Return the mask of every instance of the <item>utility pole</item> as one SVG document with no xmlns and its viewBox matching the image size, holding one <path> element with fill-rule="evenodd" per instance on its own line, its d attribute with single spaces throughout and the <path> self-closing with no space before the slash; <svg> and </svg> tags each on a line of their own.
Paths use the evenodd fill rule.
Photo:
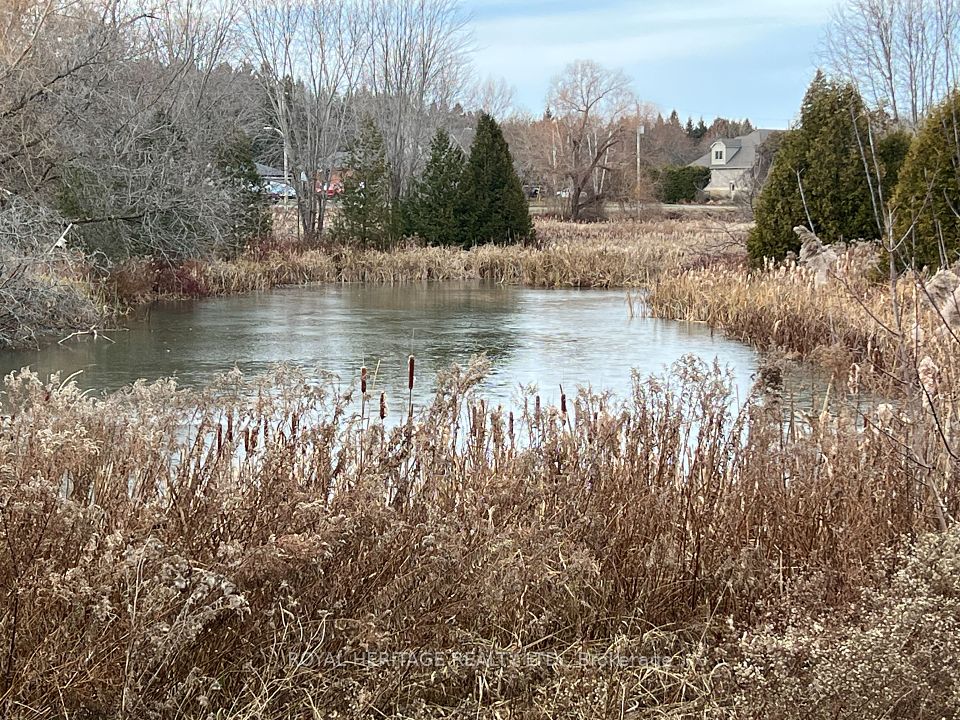
<svg viewBox="0 0 960 720">
<path fill-rule="evenodd" d="M 638 212 L 640 204 L 640 189 L 641 167 L 641 136 L 645 134 L 645 126 L 641 123 L 640 108 L 639 103 L 637 103 L 637 112 L 636 119 L 637 123 L 636 142 L 636 185 L 635 190 Z"/>
</svg>

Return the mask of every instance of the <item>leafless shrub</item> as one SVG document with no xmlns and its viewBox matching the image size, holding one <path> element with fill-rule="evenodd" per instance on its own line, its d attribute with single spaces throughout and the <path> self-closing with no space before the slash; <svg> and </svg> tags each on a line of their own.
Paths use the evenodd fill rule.
<svg viewBox="0 0 960 720">
<path fill-rule="evenodd" d="M 14 197 L 0 198 L 0 349 L 38 343 L 42 337 L 58 332 L 65 333 L 76 329 L 93 327 L 104 320 L 105 312 L 91 299 L 88 280 L 84 275 L 85 260 L 78 253 L 63 249 L 63 225 L 57 222 L 58 218 Z"/>
<path fill-rule="evenodd" d="M 832 612 L 814 608 L 793 613 L 783 628 L 783 613 L 744 637 L 742 644 L 744 655 L 736 670 L 741 689 L 737 704 L 747 717 L 796 718 L 878 717 L 894 718 L 951 717 L 960 705 L 960 635 L 956 632 L 960 617 L 960 534 L 954 529 L 944 534 L 925 535 L 913 547 L 901 551 L 890 580 L 877 589 L 868 589 L 857 603 Z"/>
</svg>

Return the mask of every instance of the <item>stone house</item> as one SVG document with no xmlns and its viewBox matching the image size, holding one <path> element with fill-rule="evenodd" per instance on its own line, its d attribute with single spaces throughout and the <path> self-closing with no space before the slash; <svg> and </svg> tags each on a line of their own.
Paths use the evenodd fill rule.
<svg viewBox="0 0 960 720">
<path fill-rule="evenodd" d="M 752 190 L 753 171 L 757 161 L 757 148 L 775 131 L 767 129 L 757 129 L 750 133 L 736 138 L 717 138 L 711 145 L 708 152 L 690 165 L 710 168 L 711 173 L 710 183 L 704 188 L 704 192 L 710 199 L 734 199 L 739 195 Z"/>
</svg>

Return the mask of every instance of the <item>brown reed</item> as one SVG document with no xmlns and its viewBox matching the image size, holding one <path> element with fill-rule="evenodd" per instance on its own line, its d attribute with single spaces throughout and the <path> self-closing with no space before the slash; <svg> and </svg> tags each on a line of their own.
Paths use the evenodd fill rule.
<svg viewBox="0 0 960 720">
<path fill-rule="evenodd" d="M 485 372 L 483 364 L 442 372 L 434 401 L 403 427 L 370 426 L 349 411 L 350 398 L 312 385 L 296 370 L 284 367 L 271 377 L 248 379 L 234 371 L 203 394 L 178 390 L 172 381 L 139 385 L 104 398 L 84 394 L 73 384 L 19 373 L 5 381 L 7 416 L 0 420 L 0 542 L 0 632 L 4 649 L 0 697 L 5 717 L 176 717 L 208 715 L 233 718 L 348 717 L 483 716 L 506 712 L 533 717 L 722 715 L 728 688 L 704 644 L 709 639 L 736 653 L 715 617 L 749 629 L 777 601 L 824 609 L 840 606 L 886 575 L 871 559 L 904 536 L 937 527 L 939 507 L 954 515 L 960 503 L 956 474 L 930 417 L 912 406 L 876 412 L 866 433 L 852 416 L 826 415 L 784 432 L 782 405 L 758 389 L 741 412 L 731 405 L 731 387 L 701 363 L 688 359 L 668 377 L 639 381 L 620 404 L 583 392 L 568 398 L 569 422 L 534 397 L 535 415 L 521 413 L 511 431 L 536 441 L 505 445 L 501 413 L 471 399 Z M 467 442 L 454 431 L 464 413 L 474 421 Z M 431 663 L 402 660 L 415 650 Z"/>
</svg>

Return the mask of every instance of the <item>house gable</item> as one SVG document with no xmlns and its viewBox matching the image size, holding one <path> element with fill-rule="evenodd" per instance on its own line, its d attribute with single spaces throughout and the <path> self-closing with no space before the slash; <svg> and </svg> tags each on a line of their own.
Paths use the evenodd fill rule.
<svg viewBox="0 0 960 720">
<path fill-rule="evenodd" d="M 708 195 L 728 197 L 744 186 L 748 172 L 752 169 L 756 159 L 758 146 L 770 136 L 771 130 L 755 130 L 749 134 L 735 138 L 718 138 L 710 146 L 709 151 L 690 165 L 711 168 L 711 181 L 705 189 Z"/>
</svg>

